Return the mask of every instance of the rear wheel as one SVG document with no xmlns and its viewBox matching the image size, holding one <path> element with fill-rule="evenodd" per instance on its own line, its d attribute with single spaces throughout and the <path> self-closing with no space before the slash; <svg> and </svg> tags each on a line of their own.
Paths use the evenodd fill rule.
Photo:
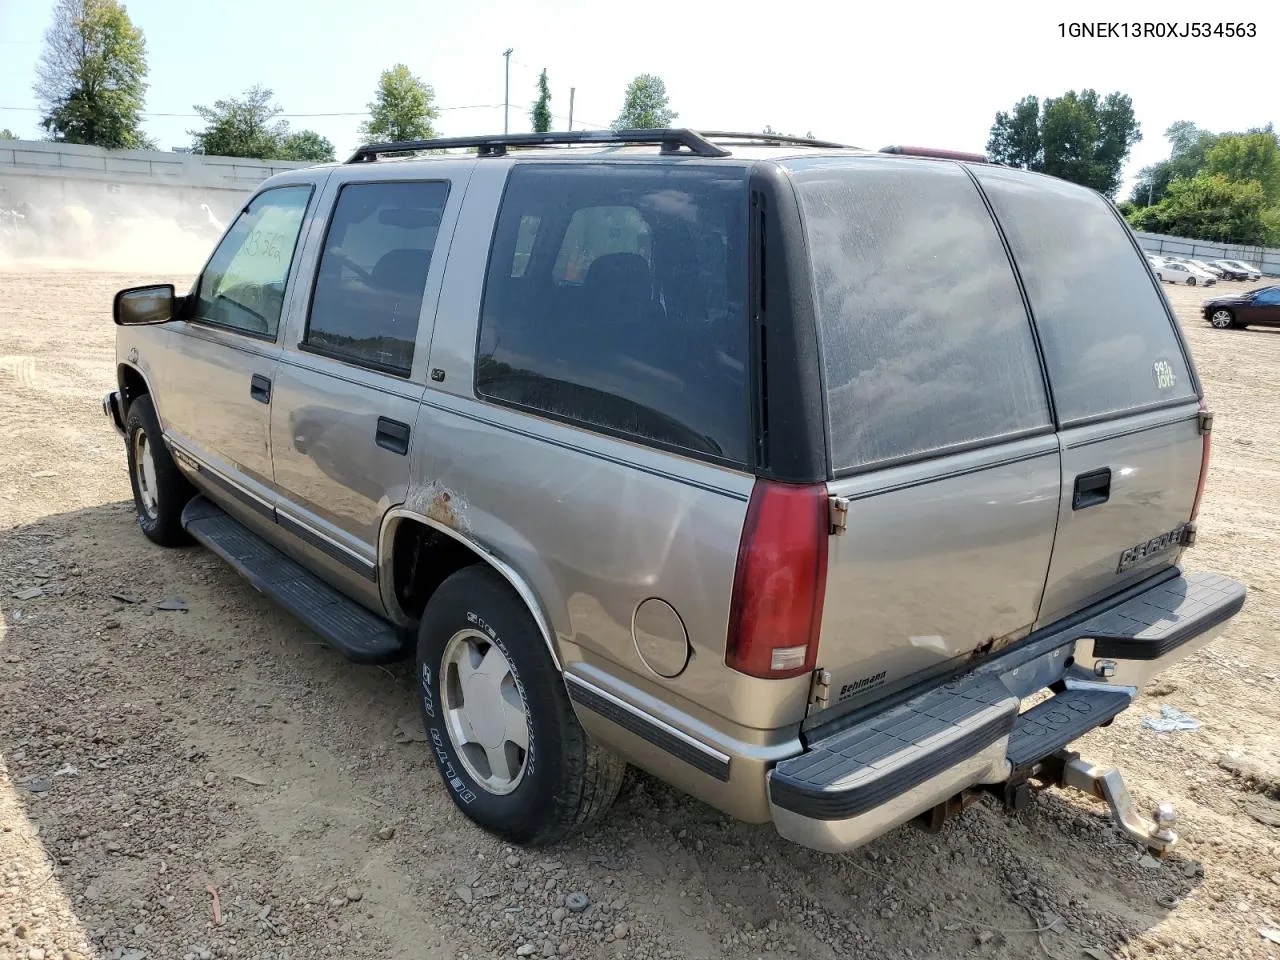
<svg viewBox="0 0 1280 960">
<path fill-rule="evenodd" d="M 463 813 L 481 827 L 509 841 L 530 846 L 554 843 L 602 816 L 617 796 L 626 768 L 622 760 L 591 741 L 576 718 L 562 678 L 538 628 L 522 602 L 493 570 L 479 564 L 454 573 L 432 595 L 420 624 L 417 657 L 420 699 L 429 743 L 447 790 Z"/>
<path fill-rule="evenodd" d="M 157 415 L 149 395 L 143 394 L 130 405 L 125 424 L 128 463 L 139 527 L 149 539 L 161 546 L 180 546 L 190 541 L 181 523 L 182 511 L 195 492 L 172 459 L 164 443 Z"/>
<path fill-rule="evenodd" d="M 1220 329 L 1226 329 L 1235 325 L 1234 317 L 1231 311 L 1226 309 L 1220 309 L 1213 312 L 1210 317 L 1210 322 L 1213 327 Z"/>
</svg>

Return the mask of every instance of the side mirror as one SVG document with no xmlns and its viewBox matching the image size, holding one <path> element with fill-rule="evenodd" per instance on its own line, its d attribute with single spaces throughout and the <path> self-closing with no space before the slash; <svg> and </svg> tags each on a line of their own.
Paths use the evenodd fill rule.
<svg viewBox="0 0 1280 960">
<path fill-rule="evenodd" d="M 116 325 L 148 325 L 164 323 L 173 318 L 175 303 L 175 287 L 171 284 L 164 284 L 129 288 L 118 292 L 115 296 L 113 304 L 113 318 Z"/>
</svg>

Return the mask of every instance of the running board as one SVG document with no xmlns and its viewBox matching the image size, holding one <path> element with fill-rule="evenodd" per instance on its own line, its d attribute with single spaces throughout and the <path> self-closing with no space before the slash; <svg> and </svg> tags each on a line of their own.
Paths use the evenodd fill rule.
<svg viewBox="0 0 1280 960">
<path fill-rule="evenodd" d="M 183 509 L 182 524 L 193 538 L 226 561 L 262 593 L 272 598 L 352 661 L 367 664 L 384 663 L 404 658 L 404 650 L 400 635 L 390 624 L 350 599 L 295 562 L 203 496 L 197 496 Z"/>
<path fill-rule="evenodd" d="M 1048 699 L 1020 715 L 1014 725 L 1008 744 L 1008 759 L 1014 771 L 1014 779 L 1033 768 L 1037 762 L 1056 753 L 1076 739 L 1093 729 L 1106 724 L 1131 704 L 1131 694 L 1123 689 L 1110 690 L 1090 688 L 1086 689 L 1068 689 Z"/>
</svg>

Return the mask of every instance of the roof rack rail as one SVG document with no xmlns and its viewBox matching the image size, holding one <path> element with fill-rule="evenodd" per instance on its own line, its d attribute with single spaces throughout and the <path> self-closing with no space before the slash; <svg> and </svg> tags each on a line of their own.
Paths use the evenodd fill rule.
<svg viewBox="0 0 1280 960">
<path fill-rule="evenodd" d="M 577 131 L 441 138 L 369 144 L 359 148 L 346 162 L 350 164 L 370 162 L 385 154 L 475 147 L 480 157 L 499 157 L 505 155 L 508 147 L 529 147 L 549 145 L 622 145 L 657 144 L 663 154 L 675 154 L 684 148 L 694 155 L 706 157 L 729 157 L 729 151 L 715 145 L 698 133 L 684 128 L 659 128 L 598 131 Z"/>
<path fill-rule="evenodd" d="M 891 145 L 880 149 L 880 153 L 948 159 L 985 163 L 993 163 L 983 154 L 926 147 Z"/>
<path fill-rule="evenodd" d="M 802 137 L 769 133 L 738 132 L 726 131 L 699 131 L 701 136 L 710 140 L 742 140 L 762 144 L 783 144 L 825 148 L 859 149 L 842 143 L 820 140 L 809 137 Z"/>
</svg>

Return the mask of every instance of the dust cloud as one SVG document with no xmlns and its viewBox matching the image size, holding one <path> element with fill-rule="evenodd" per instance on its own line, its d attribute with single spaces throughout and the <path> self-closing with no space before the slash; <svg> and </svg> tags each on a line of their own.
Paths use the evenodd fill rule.
<svg viewBox="0 0 1280 960">
<path fill-rule="evenodd" d="M 23 177 L 0 177 L 0 271 L 52 269 L 193 275 L 200 270 L 244 197 L 233 191 L 205 191 L 188 187 L 171 188 Z"/>
</svg>

